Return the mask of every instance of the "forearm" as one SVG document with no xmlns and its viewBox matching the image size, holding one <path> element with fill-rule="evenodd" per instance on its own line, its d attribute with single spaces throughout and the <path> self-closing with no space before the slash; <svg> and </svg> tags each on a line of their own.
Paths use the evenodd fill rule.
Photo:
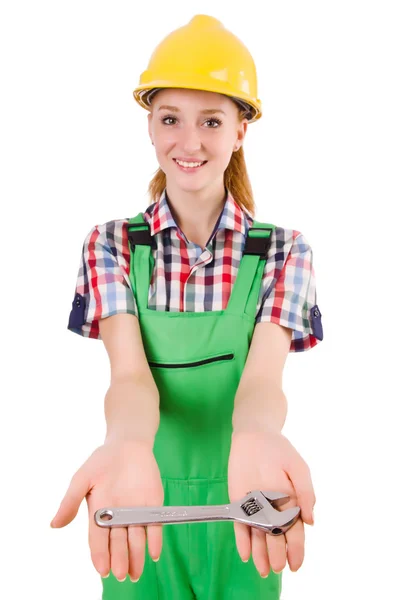
<svg viewBox="0 0 397 600">
<path fill-rule="evenodd" d="M 146 441 L 153 445 L 160 421 L 159 406 L 159 393 L 154 380 L 149 377 L 145 378 L 129 377 L 113 378 L 105 397 L 105 415 L 107 426 L 106 440 L 130 441 L 139 440 Z"/>
<path fill-rule="evenodd" d="M 233 433 L 242 432 L 261 432 L 269 430 L 281 432 L 285 422 L 288 408 L 286 396 L 283 392 L 279 383 L 270 380 L 265 383 L 252 380 L 248 383 L 239 387 L 235 396 L 234 407 L 232 418 Z"/>
</svg>

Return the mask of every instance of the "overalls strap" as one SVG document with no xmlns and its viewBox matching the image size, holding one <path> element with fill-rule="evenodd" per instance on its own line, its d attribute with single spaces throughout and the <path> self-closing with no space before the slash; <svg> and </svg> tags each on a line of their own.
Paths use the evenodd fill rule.
<svg viewBox="0 0 397 600">
<path fill-rule="evenodd" d="M 235 314 L 244 314 L 255 320 L 256 313 L 256 309 L 263 273 L 267 260 L 268 251 L 270 247 L 272 233 L 275 228 L 275 225 L 264 223 L 254 220 L 247 234 L 241 261 L 228 305 L 227 310 Z"/>
<path fill-rule="evenodd" d="M 135 297 L 137 301 L 138 311 L 141 307 L 146 308 L 148 303 L 148 293 L 154 261 L 151 250 L 157 247 L 155 239 L 150 233 L 150 226 L 145 221 L 142 211 L 134 217 L 130 218 L 127 227 L 131 261 L 130 268 L 130 279 L 132 284 Z M 139 257 L 141 261 L 139 265 L 135 265 L 135 260 L 136 256 L 135 249 L 136 244 L 140 246 L 140 252 Z M 136 275 L 139 279 L 139 287 L 135 279 Z M 149 268 L 144 268 L 145 264 Z"/>
</svg>

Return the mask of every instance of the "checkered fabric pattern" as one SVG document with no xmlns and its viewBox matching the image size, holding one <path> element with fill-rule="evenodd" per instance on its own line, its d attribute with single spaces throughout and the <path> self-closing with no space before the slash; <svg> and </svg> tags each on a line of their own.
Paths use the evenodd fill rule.
<svg viewBox="0 0 397 600">
<path fill-rule="evenodd" d="M 226 308 L 242 256 L 247 232 L 253 221 L 252 217 L 237 204 L 230 192 L 226 190 L 224 208 L 204 249 L 187 239 L 173 218 L 165 189 L 160 200 L 150 205 L 143 214 L 158 247 L 153 249 L 154 265 L 148 296 L 148 308 L 155 310 L 197 312 L 222 310 Z M 290 352 L 306 351 L 323 339 L 321 316 L 317 301 L 312 249 L 300 231 L 277 227 L 273 233 L 257 305 L 256 323 L 269 321 L 292 329 Z M 136 303 L 129 278 L 130 260 L 127 231 L 128 218 L 106 222 L 91 229 L 84 240 L 68 329 L 84 337 L 100 339 L 98 320 L 119 313 L 130 313 L 139 317 Z"/>
</svg>

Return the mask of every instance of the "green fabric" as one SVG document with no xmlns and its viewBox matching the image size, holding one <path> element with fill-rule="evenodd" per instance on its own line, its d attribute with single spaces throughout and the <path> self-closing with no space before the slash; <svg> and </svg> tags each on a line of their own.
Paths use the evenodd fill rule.
<svg viewBox="0 0 397 600">
<path fill-rule="evenodd" d="M 148 293 L 153 265 L 150 246 L 137 244 L 131 254 L 131 283 L 137 302 L 140 326 L 146 355 L 160 394 L 160 423 L 153 450 L 160 469 L 164 490 L 164 505 L 220 504 L 229 503 L 227 473 L 231 440 L 234 399 L 247 357 L 255 325 L 256 307 L 265 261 L 256 255 L 243 255 L 228 305 L 225 310 L 201 312 L 173 312 L 148 309 Z M 233 522 L 186 523 L 163 526 L 163 544 L 160 560 L 155 564 L 146 550 L 145 565 L 140 581 L 132 583 L 128 577 L 121 583 L 112 575 L 103 580 L 103 600 L 221 600 L 280 600 L 282 576 L 271 571 L 267 579 L 261 578 L 252 560 L 243 563 L 237 551 Z M 275 229 L 274 225 L 254 221 L 252 227 Z M 130 223 L 146 223 L 140 212 Z M 248 235 L 266 237 L 270 232 L 254 232 Z M 191 364 L 208 360 L 205 364 Z"/>
</svg>

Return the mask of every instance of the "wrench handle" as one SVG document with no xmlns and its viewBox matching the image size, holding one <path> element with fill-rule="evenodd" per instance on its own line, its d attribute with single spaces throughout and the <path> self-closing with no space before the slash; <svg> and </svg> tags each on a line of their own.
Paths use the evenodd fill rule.
<svg viewBox="0 0 397 600">
<path fill-rule="evenodd" d="M 180 523 L 218 521 L 228 520 L 232 518 L 229 505 L 212 505 L 208 506 L 175 506 L 169 507 L 165 506 L 153 507 L 109 507 L 97 510 L 94 517 L 96 524 L 101 527 L 124 527 L 136 525 L 175 524 Z"/>
</svg>

